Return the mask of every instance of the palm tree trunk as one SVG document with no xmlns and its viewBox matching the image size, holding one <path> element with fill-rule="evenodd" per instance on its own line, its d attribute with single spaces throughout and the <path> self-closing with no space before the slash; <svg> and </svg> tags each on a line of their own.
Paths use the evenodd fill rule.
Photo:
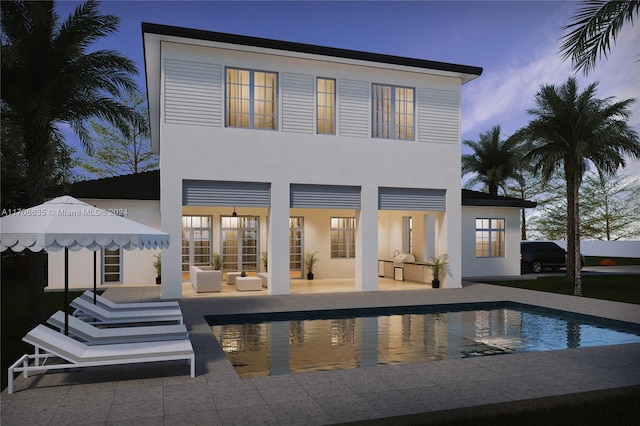
<svg viewBox="0 0 640 426">
<path fill-rule="evenodd" d="M 565 163 L 565 169 L 567 185 L 567 280 L 574 285 L 574 295 L 578 296 L 582 295 L 580 268 L 580 257 L 579 216 L 578 203 L 579 199 L 578 194 L 579 179 L 576 175 L 574 168 Z"/>
<path fill-rule="evenodd" d="M 566 179 L 567 185 L 566 189 L 567 203 L 567 228 L 566 232 L 567 246 L 567 265 L 566 274 L 567 282 L 574 283 L 575 279 L 575 270 L 569 265 L 572 265 L 572 261 L 575 251 L 575 216 L 573 213 L 574 204 L 573 185 L 573 179 L 568 172 L 566 174 Z"/>
<path fill-rule="evenodd" d="M 27 193 L 29 208 L 44 202 L 44 190 L 46 179 L 46 164 L 49 151 L 50 135 L 48 131 L 32 124 L 24 128 L 25 155 L 27 164 L 27 181 L 28 185 Z M 29 251 L 27 255 L 29 265 L 28 306 L 28 322 L 33 327 L 44 322 L 44 287 L 46 286 L 45 271 L 46 253 L 42 251 L 37 253 Z"/>
<path fill-rule="evenodd" d="M 524 208 L 522 208 L 521 211 L 521 240 L 526 242 L 527 238 L 526 221 L 526 216 Z"/>
</svg>

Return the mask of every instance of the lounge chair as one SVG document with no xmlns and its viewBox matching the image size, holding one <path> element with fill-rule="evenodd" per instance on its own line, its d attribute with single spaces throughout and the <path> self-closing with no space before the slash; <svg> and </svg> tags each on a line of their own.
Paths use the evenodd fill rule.
<svg viewBox="0 0 640 426">
<path fill-rule="evenodd" d="M 180 308 L 143 309 L 135 310 L 112 310 L 94 304 L 81 297 L 76 297 L 69 305 L 77 310 L 73 315 L 88 320 L 87 322 L 92 322 L 106 324 L 140 323 L 167 322 L 174 322 L 183 323 L 183 317 Z"/>
<path fill-rule="evenodd" d="M 99 345 L 119 343 L 130 343 L 147 341 L 174 340 L 189 339 L 188 333 L 185 325 L 164 325 L 131 327 L 99 328 L 72 316 L 68 316 L 68 325 L 69 335 L 76 339 L 84 342 L 88 345 Z M 47 320 L 47 323 L 64 332 L 65 326 L 65 313 L 59 310 Z"/>
<path fill-rule="evenodd" d="M 176 301 L 144 302 L 130 303 L 116 303 L 105 297 L 96 294 L 95 296 L 97 304 L 107 309 L 150 309 L 179 308 L 179 303 Z M 80 296 L 83 298 L 93 303 L 94 299 L 94 292 L 87 290 Z"/>
<path fill-rule="evenodd" d="M 95 346 L 89 346 L 44 325 L 38 325 L 23 338 L 25 342 L 34 346 L 36 353 L 32 355 L 26 354 L 8 368 L 8 393 L 13 394 L 14 373 L 23 372 L 23 377 L 28 377 L 29 371 L 42 371 L 60 369 L 140 363 L 176 360 L 187 360 L 190 365 L 190 371 L 191 377 L 195 377 L 195 355 L 190 340 L 179 340 L 115 344 Z M 44 365 L 51 358 L 59 358 L 67 362 L 56 364 Z M 29 359 L 34 359 L 34 364 L 30 365 Z"/>
</svg>

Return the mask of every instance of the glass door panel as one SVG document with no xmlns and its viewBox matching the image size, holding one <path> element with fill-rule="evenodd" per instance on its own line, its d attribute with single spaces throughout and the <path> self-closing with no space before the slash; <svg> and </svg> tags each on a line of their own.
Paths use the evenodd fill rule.
<svg viewBox="0 0 640 426">
<path fill-rule="evenodd" d="M 290 217 L 290 276 L 293 278 L 302 278 L 303 274 L 303 217 Z"/>
<path fill-rule="evenodd" d="M 259 252 L 259 217 L 249 216 L 235 217 L 237 216 L 221 217 L 221 239 L 223 270 L 228 271 L 239 271 L 254 272 L 258 270 Z"/>
</svg>

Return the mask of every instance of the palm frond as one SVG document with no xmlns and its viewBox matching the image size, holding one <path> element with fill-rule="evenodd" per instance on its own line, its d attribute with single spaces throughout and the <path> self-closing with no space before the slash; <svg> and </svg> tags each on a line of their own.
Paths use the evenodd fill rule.
<svg viewBox="0 0 640 426">
<path fill-rule="evenodd" d="M 619 33 L 626 22 L 633 24 L 633 19 L 637 14 L 640 7 L 640 1 L 636 0 L 610 1 L 598 0 L 584 1 L 582 6 L 573 17 L 573 21 L 562 29 L 571 31 L 563 37 L 560 52 L 563 61 L 571 57 L 573 69 L 583 71 L 585 75 L 594 69 L 597 61 L 602 57 L 607 57 L 611 49 L 611 44 L 615 42 Z"/>
</svg>

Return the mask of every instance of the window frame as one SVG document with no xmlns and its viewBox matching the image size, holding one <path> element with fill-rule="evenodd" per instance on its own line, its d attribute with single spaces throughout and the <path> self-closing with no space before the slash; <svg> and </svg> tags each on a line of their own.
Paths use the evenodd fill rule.
<svg viewBox="0 0 640 426">
<path fill-rule="evenodd" d="M 279 73 L 274 71 L 269 71 L 257 69 L 234 67 L 225 67 L 225 104 L 224 108 L 225 116 L 225 127 L 232 128 L 275 131 L 279 131 Z M 273 106 L 273 113 L 271 116 L 273 119 L 273 127 L 256 127 L 256 96 L 255 73 L 273 74 L 275 78 Z M 249 73 L 248 92 L 248 98 L 237 97 L 232 99 L 242 101 L 247 99 L 249 109 L 248 113 L 241 112 L 232 112 L 230 104 L 230 92 L 229 71 L 245 71 Z M 238 125 L 230 125 L 230 117 L 237 114 L 240 116 L 247 113 L 248 119 L 248 126 Z M 267 122 L 266 117 L 270 117 L 270 115 L 262 114 L 265 123 Z M 268 102 L 263 99 L 258 102 Z M 263 87 L 271 87 L 269 86 L 260 86 Z M 238 85 L 238 83 L 232 83 Z"/>
<path fill-rule="evenodd" d="M 371 137 L 377 139 L 416 141 L 416 135 L 415 131 L 416 125 L 416 89 L 413 87 L 379 83 L 371 83 Z M 411 114 L 397 110 L 397 102 L 410 103 L 407 101 L 398 101 L 396 94 L 398 89 L 405 90 L 410 90 L 412 94 L 411 105 Z M 382 112 L 377 112 L 376 107 L 377 102 L 376 88 L 387 88 L 391 91 L 389 98 L 382 97 L 382 103 L 388 102 L 389 106 L 389 111 L 383 108 Z M 411 116 L 411 126 L 405 125 L 400 127 L 397 121 L 401 113 L 403 117 Z M 411 133 L 410 137 L 401 137 L 403 132 L 399 129 L 410 129 Z M 385 131 L 384 119 L 387 114 L 389 117 L 388 129 Z M 382 123 L 378 124 L 379 119 L 382 119 Z"/>
<path fill-rule="evenodd" d="M 111 250 L 105 248 L 101 249 L 101 282 L 103 285 L 116 284 L 123 284 L 123 249 L 119 247 L 118 248 Z M 115 266 L 118 268 L 117 272 L 109 272 L 106 270 L 107 266 Z M 117 280 L 113 281 L 107 281 L 106 278 L 108 276 L 117 276 Z M 118 259 L 117 263 L 107 263 L 107 258 Z M 115 254 L 108 254 L 107 251 L 114 252 L 118 252 Z"/>
<path fill-rule="evenodd" d="M 336 135 L 337 113 L 337 82 L 335 78 L 321 77 L 316 77 L 316 130 L 316 134 L 327 135 Z M 321 80 L 328 82 L 333 82 L 333 92 L 328 92 L 326 91 L 320 92 L 319 84 Z M 320 104 L 322 94 L 323 97 L 332 96 L 332 106 L 330 107 Z M 329 120 L 320 117 L 321 110 L 326 111 L 332 109 L 332 116 Z M 332 132 L 326 131 L 320 131 L 321 127 L 325 128 L 328 124 L 332 128 Z M 323 126 L 320 125 L 322 121 Z"/>
<path fill-rule="evenodd" d="M 500 218 L 496 217 L 480 217 L 475 219 L 475 258 L 504 258 L 506 251 L 506 220 L 504 217 Z M 484 226 L 483 221 L 488 221 L 488 226 Z M 483 234 L 486 234 L 486 240 L 483 235 Z M 498 253 L 495 252 L 497 248 Z"/>
<path fill-rule="evenodd" d="M 356 239 L 357 221 L 355 217 L 332 217 L 330 219 L 330 251 L 331 259 L 354 259 L 356 256 Z M 334 227 L 333 224 L 334 220 L 347 220 L 350 226 L 342 227 Z M 339 246 L 333 232 L 344 233 L 344 243 Z M 340 255 L 340 253 L 344 253 L 344 255 Z"/>
</svg>

